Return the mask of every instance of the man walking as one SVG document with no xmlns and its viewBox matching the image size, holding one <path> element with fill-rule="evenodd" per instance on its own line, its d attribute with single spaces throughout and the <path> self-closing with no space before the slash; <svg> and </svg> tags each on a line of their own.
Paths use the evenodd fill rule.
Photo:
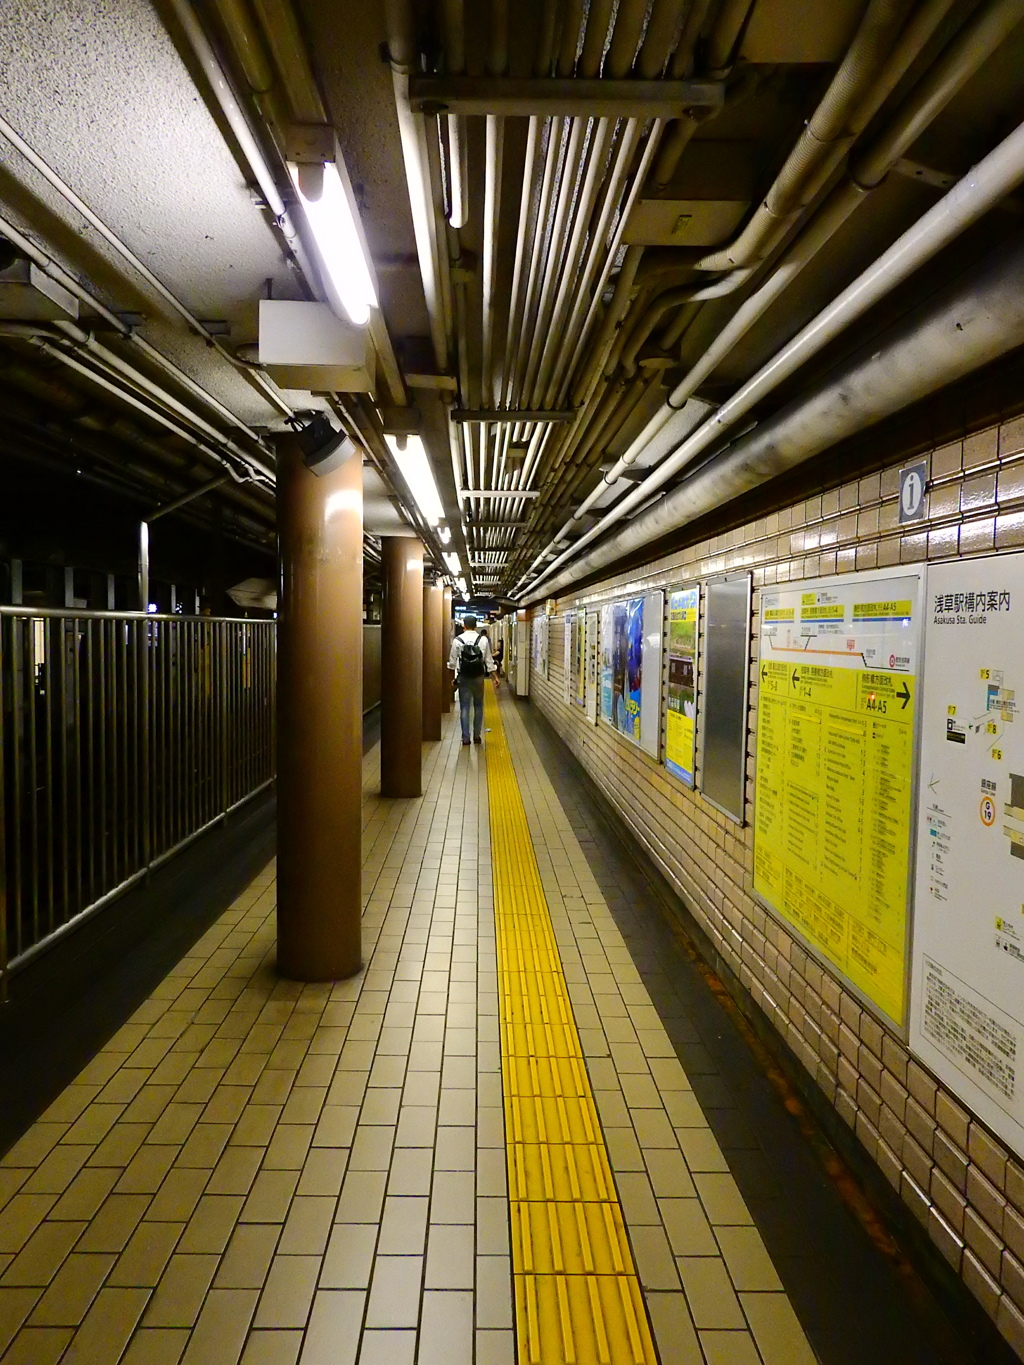
<svg viewBox="0 0 1024 1365">
<path fill-rule="evenodd" d="M 455 675 L 459 699 L 462 740 L 463 745 L 470 745 L 470 711 L 472 705 L 472 743 L 482 742 L 484 681 L 487 676 L 495 674 L 495 666 L 487 635 L 476 630 L 477 618 L 468 614 L 463 621 L 463 631 L 454 638 L 448 664 Z"/>
</svg>

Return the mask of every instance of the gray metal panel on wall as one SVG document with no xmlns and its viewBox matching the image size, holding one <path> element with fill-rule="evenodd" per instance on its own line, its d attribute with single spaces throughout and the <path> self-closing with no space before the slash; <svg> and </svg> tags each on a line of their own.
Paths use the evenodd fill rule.
<svg viewBox="0 0 1024 1365">
<path fill-rule="evenodd" d="M 702 697 L 700 716 L 700 790 L 706 799 L 740 823 L 744 821 L 750 656 L 751 575 L 730 575 L 706 581 L 704 596 L 705 630 Z"/>
<path fill-rule="evenodd" d="M 659 589 L 644 596 L 643 619 L 641 722 L 641 747 L 656 759 L 660 757 L 660 732 L 662 689 L 662 651 L 664 616 L 664 592 Z"/>
<path fill-rule="evenodd" d="M 600 626 L 600 614 L 595 611 L 587 611 L 586 616 L 586 630 L 584 656 L 585 678 L 585 709 L 588 720 L 596 725 L 598 718 Z"/>
<path fill-rule="evenodd" d="M 515 665 L 514 684 L 515 694 L 519 697 L 529 696 L 530 686 L 530 667 L 531 659 L 530 622 L 518 619 L 515 624 Z"/>
</svg>

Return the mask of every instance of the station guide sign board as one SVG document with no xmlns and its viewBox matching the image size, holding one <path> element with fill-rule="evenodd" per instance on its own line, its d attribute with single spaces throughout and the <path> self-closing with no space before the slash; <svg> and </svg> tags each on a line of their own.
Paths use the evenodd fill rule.
<svg viewBox="0 0 1024 1365">
<path fill-rule="evenodd" d="M 925 642 L 928 675 L 922 691 L 920 806 L 918 816 L 911 1048 L 933 1072 L 1019 1154 L 1024 1155 L 1024 861 L 1024 720 L 1017 697 L 1024 697 L 1024 553 L 936 564 L 929 569 Z"/>
<path fill-rule="evenodd" d="M 848 982 L 864 1003 L 902 1033 L 906 1029 L 910 917 L 909 909 L 918 685 L 920 680 L 923 598 L 921 573 L 898 570 L 839 576 L 761 591 L 754 831 L 754 890 L 777 916 L 798 933 L 814 953 Z"/>
<path fill-rule="evenodd" d="M 665 742 L 665 765 L 668 771 L 692 788 L 695 778 L 697 673 L 700 586 L 669 590 L 668 599 L 668 633 L 667 640 L 668 670 Z"/>
</svg>

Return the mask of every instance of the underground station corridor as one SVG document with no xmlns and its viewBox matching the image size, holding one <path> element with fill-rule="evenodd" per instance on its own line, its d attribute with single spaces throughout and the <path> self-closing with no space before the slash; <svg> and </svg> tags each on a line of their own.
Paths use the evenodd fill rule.
<svg viewBox="0 0 1024 1365">
<path fill-rule="evenodd" d="M 47 0 L 0 4 L 0 1365 L 1013 1365 L 1024 1357 L 1024 692 L 1024 0 Z"/>
</svg>

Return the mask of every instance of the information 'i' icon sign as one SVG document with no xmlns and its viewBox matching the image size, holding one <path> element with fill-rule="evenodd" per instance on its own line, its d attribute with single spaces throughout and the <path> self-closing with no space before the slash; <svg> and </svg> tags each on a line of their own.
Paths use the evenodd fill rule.
<svg viewBox="0 0 1024 1365">
<path fill-rule="evenodd" d="M 905 523 L 923 519 L 925 514 L 925 492 L 927 484 L 927 464 L 922 461 L 901 469 L 899 479 L 899 523 Z"/>
</svg>

